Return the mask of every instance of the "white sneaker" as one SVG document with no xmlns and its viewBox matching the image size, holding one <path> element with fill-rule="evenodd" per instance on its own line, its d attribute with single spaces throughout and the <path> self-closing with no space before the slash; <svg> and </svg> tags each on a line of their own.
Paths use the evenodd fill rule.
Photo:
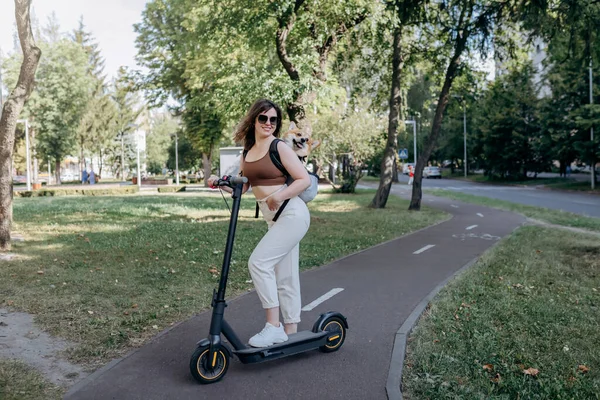
<svg viewBox="0 0 600 400">
<path fill-rule="evenodd" d="M 276 327 L 267 322 L 263 330 L 249 339 L 249 345 L 253 347 L 267 347 L 277 343 L 282 343 L 287 341 L 288 337 L 284 330 L 283 325 L 281 322 L 279 327 Z"/>
</svg>

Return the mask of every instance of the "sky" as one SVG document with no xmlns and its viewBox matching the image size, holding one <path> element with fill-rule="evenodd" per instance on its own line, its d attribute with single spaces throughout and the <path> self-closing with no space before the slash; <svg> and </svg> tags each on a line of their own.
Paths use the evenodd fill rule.
<svg viewBox="0 0 600 400">
<path fill-rule="evenodd" d="M 81 15 L 87 31 L 91 32 L 105 59 L 105 73 L 108 79 L 116 75 L 117 70 L 121 66 L 135 67 L 134 58 L 136 54 L 135 41 L 136 35 L 133 30 L 133 24 L 141 21 L 141 14 L 148 0 L 32 0 L 32 12 L 43 27 L 54 10 L 62 32 L 69 32 L 78 27 Z M 16 30 L 14 10 L 14 0 L 0 0 L 0 48 L 3 55 L 11 53 L 14 47 L 13 35 Z"/>
</svg>

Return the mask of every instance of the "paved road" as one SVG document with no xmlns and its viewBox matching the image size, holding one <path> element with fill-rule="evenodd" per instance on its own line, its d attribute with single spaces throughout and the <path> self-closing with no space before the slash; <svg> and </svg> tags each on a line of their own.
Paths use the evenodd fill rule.
<svg viewBox="0 0 600 400">
<path fill-rule="evenodd" d="M 450 190 L 468 194 L 503 200 L 523 204 L 565 211 L 600 218 L 600 196 L 598 195 L 570 192 L 566 192 L 538 189 L 531 187 L 505 186 L 485 184 L 449 179 L 423 179 L 423 188 L 434 188 Z M 394 185 L 394 190 L 401 194 L 406 195 L 412 190 L 412 187 L 407 185 L 408 178 L 405 176 L 401 176 L 400 181 L 405 184 L 398 184 Z M 369 185 L 371 187 L 376 187 L 376 185 Z"/>
<path fill-rule="evenodd" d="M 385 389 L 396 332 L 418 303 L 441 282 L 524 222 L 515 214 L 445 199 L 436 199 L 425 196 L 426 204 L 443 209 L 454 215 L 452 219 L 414 234 L 399 238 L 301 274 L 303 305 L 309 303 L 335 288 L 345 289 L 311 311 L 303 313 L 300 329 L 309 329 L 320 313 L 331 310 L 340 311 L 347 317 L 350 327 L 345 345 L 336 353 L 326 354 L 315 351 L 263 364 L 243 365 L 238 360 L 233 360 L 226 377 L 219 383 L 205 386 L 197 384 L 189 374 L 188 362 L 198 340 L 207 336 L 211 313 L 205 312 L 176 326 L 137 351 L 97 372 L 70 390 L 65 399 L 145 399 L 333 399 L 356 400 L 387 399 Z M 256 294 L 251 292 L 230 302 L 225 315 L 240 337 L 246 339 L 262 328 L 264 315 Z"/>
</svg>

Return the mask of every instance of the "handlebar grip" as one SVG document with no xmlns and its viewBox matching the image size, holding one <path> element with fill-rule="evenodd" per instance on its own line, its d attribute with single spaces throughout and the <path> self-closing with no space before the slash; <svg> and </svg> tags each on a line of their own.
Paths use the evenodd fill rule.
<svg viewBox="0 0 600 400">
<path fill-rule="evenodd" d="M 232 176 L 230 179 L 231 184 L 236 185 L 241 184 L 245 184 L 248 182 L 248 178 L 247 177 L 239 176 Z"/>
</svg>

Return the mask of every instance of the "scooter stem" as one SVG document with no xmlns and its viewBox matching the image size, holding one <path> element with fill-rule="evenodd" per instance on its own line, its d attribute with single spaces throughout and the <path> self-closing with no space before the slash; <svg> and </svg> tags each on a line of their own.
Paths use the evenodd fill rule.
<svg viewBox="0 0 600 400">
<path fill-rule="evenodd" d="M 237 222 L 241 199 L 243 184 L 238 184 L 234 186 L 232 195 L 233 201 L 226 245 L 218 291 L 215 299 L 218 303 L 224 301 L 226 288 L 234 241 Z"/>
</svg>

